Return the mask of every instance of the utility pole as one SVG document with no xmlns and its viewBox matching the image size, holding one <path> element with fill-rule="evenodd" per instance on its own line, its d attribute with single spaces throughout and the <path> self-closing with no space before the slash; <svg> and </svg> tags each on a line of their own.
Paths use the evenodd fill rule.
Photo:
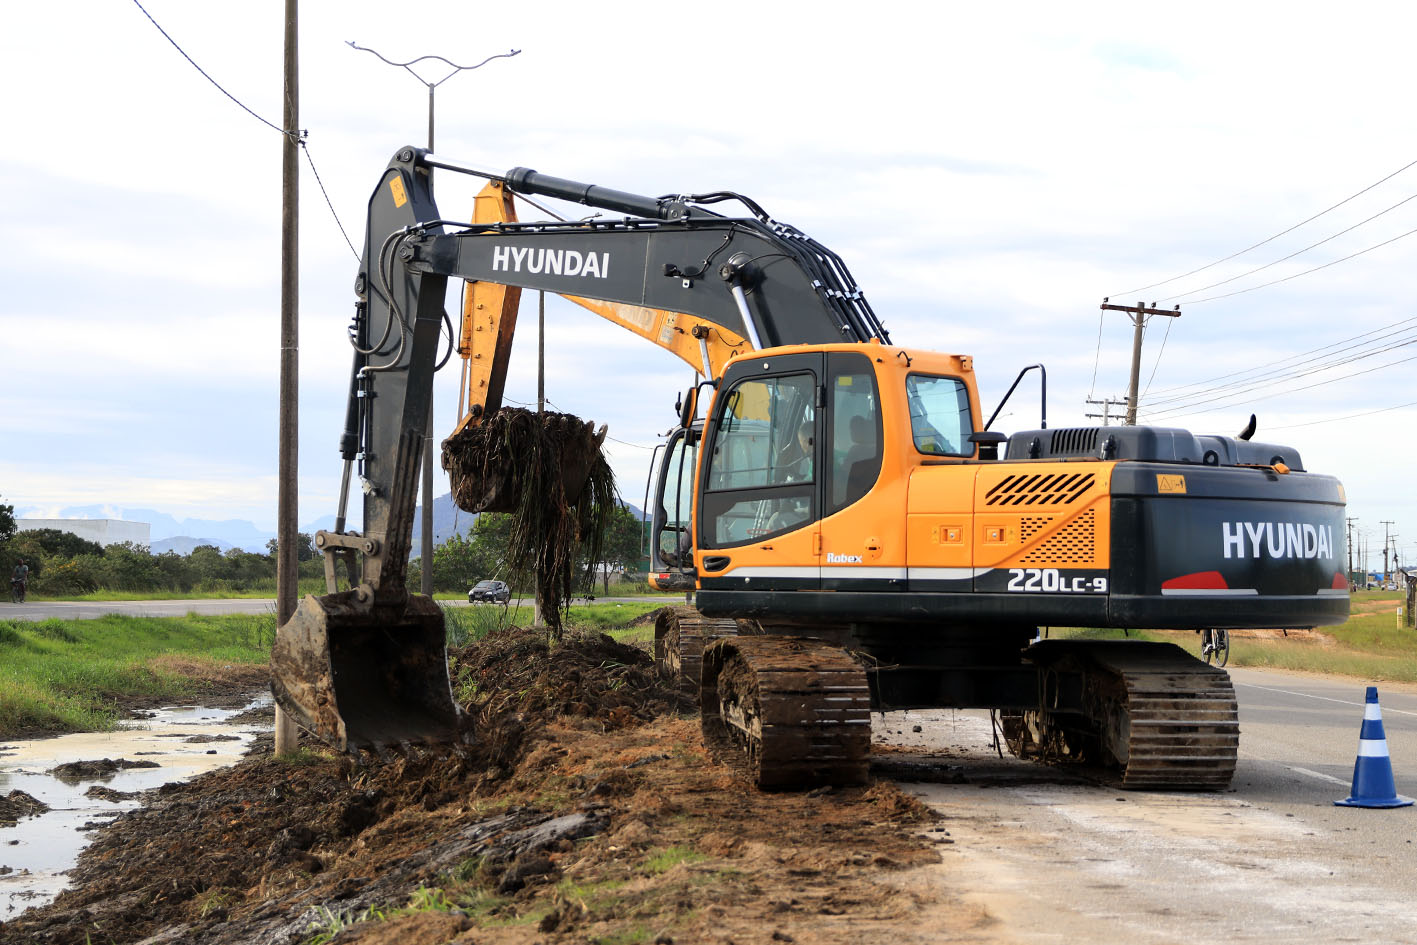
<svg viewBox="0 0 1417 945">
<path fill-rule="evenodd" d="M 1113 305 L 1105 297 L 1100 307 L 1104 311 L 1118 311 L 1126 313 L 1130 316 L 1134 327 L 1134 334 L 1125 425 L 1136 425 L 1141 350 L 1145 323 L 1149 317 L 1159 315 L 1170 317 L 1180 317 L 1179 305 L 1175 306 L 1173 312 L 1157 309 L 1154 302 L 1149 309 L 1142 303 L 1132 306 Z"/>
<path fill-rule="evenodd" d="M 362 47 L 349 40 L 346 44 L 357 50 L 371 53 L 387 64 L 402 67 L 428 88 L 428 152 L 434 151 L 435 113 L 435 91 L 438 86 L 460 72 L 474 70 L 494 59 L 511 57 L 519 54 L 520 50 L 511 50 L 507 53 L 491 56 L 474 65 L 461 66 L 441 56 L 424 56 L 405 62 L 393 62 L 373 49 Z M 434 545 L 433 524 L 433 402 L 431 397 L 424 439 L 421 478 L 420 561 L 421 593 L 431 597 L 433 593 L 433 549 Z M 434 83 L 422 77 L 411 67 L 425 60 L 439 60 L 452 70 Z M 430 190 L 432 169 L 430 167 Z"/>
<path fill-rule="evenodd" d="M 544 343 L 545 339 L 545 291 L 538 291 L 538 343 L 537 402 L 538 420 L 540 421 L 545 411 Z M 539 574 L 533 572 L 533 627 L 544 627 L 544 617 L 540 608 L 540 599 Z"/>
<path fill-rule="evenodd" d="M 1102 414 L 1094 413 L 1088 413 L 1084 415 L 1088 418 L 1102 418 L 1104 426 L 1110 426 L 1110 408 L 1114 406 L 1124 406 L 1128 403 L 1125 399 L 1110 398 L 1106 398 L 1099 400 L 1090 398 L 1086 400 L 1087 404 L 1102 406 L 1103 410 Z"/>
<path fill-rule="evenodd" d="M 1353 558 L 1353 527 L 1356 517 L 1346 517 L 1347 533 L 1347 545 L 1348 567 L 1347 571 L 1351 589 L 1356 588 L 1356 581 L 1354 581 Z"/>
<path fill-rule="evenodd" d="M 1383 561 L 1383 576 L 1382 581 L 1385 588 L 1389 580 L 1388 554 L 1390 539 L 1389 526 L 1395 522 L 1387 520 L 1380 521 L 1384 526 Z"/>
<path fill-rule="evenodd" d="M 283 123 L 282 127 L 281 304 L 278 459 L 277 606 L 278 625 L 284 625 L 295 612 L 298 583 L 298 491 L 298 169 L 298 0 L 285 0 Z M 294 723 L 277 703 L 274 736 L 276 757 L 295 751 L 298 734 Z"/>
</svg>

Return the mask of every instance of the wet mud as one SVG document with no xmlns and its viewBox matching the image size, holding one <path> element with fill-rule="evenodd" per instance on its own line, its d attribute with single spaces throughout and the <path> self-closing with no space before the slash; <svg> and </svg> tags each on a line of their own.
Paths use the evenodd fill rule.
<svg viewBox="0 0 1417 945">
<path fill-rule="evenodd" d="M 921 908 L 947 908 L 884 878 L 939 859 L 924 835 L 933 815 L 890 784 L 798 794 L 764 794 L 702 750 L 696 714 L 675 681 L 659 674 L 646 651 L 597 635 L 573 635 L 549 649 L 541 632 L 511 630 L 450 654 L 455 693 L 476 722 L 477 743 L 454 754 L 413 753 L 384 762 L 305 750 L 295 762 L 253 756 L 238 765 L 146 792 L 143 804 L 99 830 L 72 873 L 73 886 L 51 904 L 0 924 L 0 943 L 312 943 L 471 943 L 629 941 L 917 942 L 938 940 L 914 921 Z"/>
</svg>

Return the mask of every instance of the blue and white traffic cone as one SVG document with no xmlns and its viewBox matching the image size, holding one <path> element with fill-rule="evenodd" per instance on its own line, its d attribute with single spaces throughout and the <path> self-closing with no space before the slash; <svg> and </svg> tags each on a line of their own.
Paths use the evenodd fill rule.
<svg viewBox="0 0 1417 945">
<path fill-rule="evenodd" d="M 1413 805 L 1413 799 L 1396 795 L 1391 762 L 1382 722 L 1376 686 L 1369 686 L 1366 692 L 1365 712 L 1354 771 L 1351 794 L 1347 799 L 1333 802 L 1339 806 L 1374 808 L 1392 808 Z"/>
</svg>

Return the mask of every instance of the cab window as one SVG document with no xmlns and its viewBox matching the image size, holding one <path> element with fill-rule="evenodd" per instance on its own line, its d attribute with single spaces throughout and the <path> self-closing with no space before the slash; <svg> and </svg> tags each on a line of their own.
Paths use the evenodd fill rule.
<svg viewBox="0 0 1417 945">
<path fill-rule="evenodd" d="M 973 433 L 968 390 L 959 378 L 919 375 L 909 375 L 906 380 L 906 389 L 913 443 L 917 451 L 923 454 L 945 456 L 968 456 L 973 454 L 973 446 L 967 438 Z"/>
<path fill-rule="evenodd" d="M 866 494 L 878 479 L 882 463 L 881 424 L 874 374 L 868 359 L 860 355 L 835 353 L 829 355 L 828 371 L 830 388 L 829 453 L 831 460 L 828 515 L 853 503 Z"/>
<path fill-rule="evenodd" d="M 727 393 L 727 404 L 715 434 L 708 470 L 705 509 L 709 541 L 716 547 L 748 542 L 789 530 L 814 520 L 815 379 L 811 373 L 803 373 L 742 381 Z"/>
</svg>

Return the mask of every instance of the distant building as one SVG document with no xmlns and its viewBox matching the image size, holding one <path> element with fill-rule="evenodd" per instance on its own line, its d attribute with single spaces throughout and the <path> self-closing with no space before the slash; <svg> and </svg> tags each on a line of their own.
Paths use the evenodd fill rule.
<svg viewBox="0 0 1417 945">
<path fill-rule="evenodd" d="M 44 519 L 22 518 L 16 520 L 17 531 L 53 529 L 69 533 L 104 546 L 126 542 L 146 546 L 150 545 L 151 524 L 147 523 L 105 519 Z"/>
</svg>

